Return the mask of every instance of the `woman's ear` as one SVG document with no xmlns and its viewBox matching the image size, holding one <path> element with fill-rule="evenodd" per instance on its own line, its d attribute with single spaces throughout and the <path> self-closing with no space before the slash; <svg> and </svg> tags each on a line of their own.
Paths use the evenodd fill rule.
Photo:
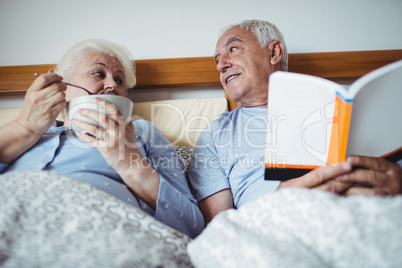
<svg viewBox="0 0 402 268">
<path fill-rule="evenodd" d="M 268 47 L 269 49 L 270 57 L 270 61 L 271 65 L 274 65 L 281 64 L 281 62 L 283 54 L 283 45 L 279 40 L 275 40 L 271 42 Z M 281 65 L 277 66 L 280 67 Z"/>
</svg>

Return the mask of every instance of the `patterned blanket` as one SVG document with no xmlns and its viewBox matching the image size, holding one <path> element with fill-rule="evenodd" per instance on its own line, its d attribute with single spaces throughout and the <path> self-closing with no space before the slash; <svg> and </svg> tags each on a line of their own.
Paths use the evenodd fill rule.
<svg viewBox="0 0 402 268">
<path fill-rule="evenodd" d="M 186 252 L 186 247 L 190 239 L 179 232 L 159 222 L 152 217 L 116 198 L 88 184 L 56 173 L 40 172 L 14 172 L 0 175 L 0 266 L 5 267 L 182 267 L 192 267 L 191 263 Z"/>
<path fill-rule="evenodd" d="M 345 198 L 330 193 L 305 189 L 282 189 L 243 206 L 239 209 L 226 211 L 217 215 L 200 236 L 188 244 L 188 254 L 195 267 L 304 267 L 308 268 L 335 267 L 350 268 L 367 267 L 402 267 L 402 196 L 394 197 L 372 197 L 358 196 Z"/>
</svg>

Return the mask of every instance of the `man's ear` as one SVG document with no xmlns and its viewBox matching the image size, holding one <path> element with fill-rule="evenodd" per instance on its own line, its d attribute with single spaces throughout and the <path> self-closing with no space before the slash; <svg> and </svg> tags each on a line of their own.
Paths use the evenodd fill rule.
<svg viewBox="0 0 402 268">
<path fill-rule="evenodd" d="M 277 65 L 278 63 L 280 64 L 282 59 L 283 53 L 283 44 L 278 40 L 274 40 L 268 45 L 269 51 L 270 63 L 273 65 Z"/>
</svg>

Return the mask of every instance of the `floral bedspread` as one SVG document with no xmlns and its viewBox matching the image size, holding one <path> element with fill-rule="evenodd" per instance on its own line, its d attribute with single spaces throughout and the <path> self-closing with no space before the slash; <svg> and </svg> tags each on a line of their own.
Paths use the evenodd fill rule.
<svg viewBox="0 0 402 268">
<path fill-rule="evenodd" d="M 0 267 L 7 267 L 186 267 L 193 267 L 186 252 L 186 246 L 191 239 L 181 233 L 159 222 L 152 217 L 116 198 L 88 184 L 59 174 L 40 171 L 14 172 L 0 175 Z"/>
</svg>

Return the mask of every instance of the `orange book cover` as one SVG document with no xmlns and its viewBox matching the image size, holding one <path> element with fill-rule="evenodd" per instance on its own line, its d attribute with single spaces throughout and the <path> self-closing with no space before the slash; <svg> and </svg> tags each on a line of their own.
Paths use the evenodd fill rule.
<svg viewBox="0 0 402 268">
<path fill-rule="evenodd" d="M 385 157 L 394 162 L 402 161 L 402 104 L 402 59 L 369 73 L 357 80 L 348 87 L 343 86 L 329 80 L 308 75 L 286 72 L 275 72 L 270 76 L 268 98 L 268 124 L 269 128 L 267 132 L 265 160 L 265 180 L 285 180 L 298 177 L 318 167 L 326 165 L 335 165 L 339 162 L 344 161 L 348 155 L 354 154 L 381 157 Z"/>
</svg>

